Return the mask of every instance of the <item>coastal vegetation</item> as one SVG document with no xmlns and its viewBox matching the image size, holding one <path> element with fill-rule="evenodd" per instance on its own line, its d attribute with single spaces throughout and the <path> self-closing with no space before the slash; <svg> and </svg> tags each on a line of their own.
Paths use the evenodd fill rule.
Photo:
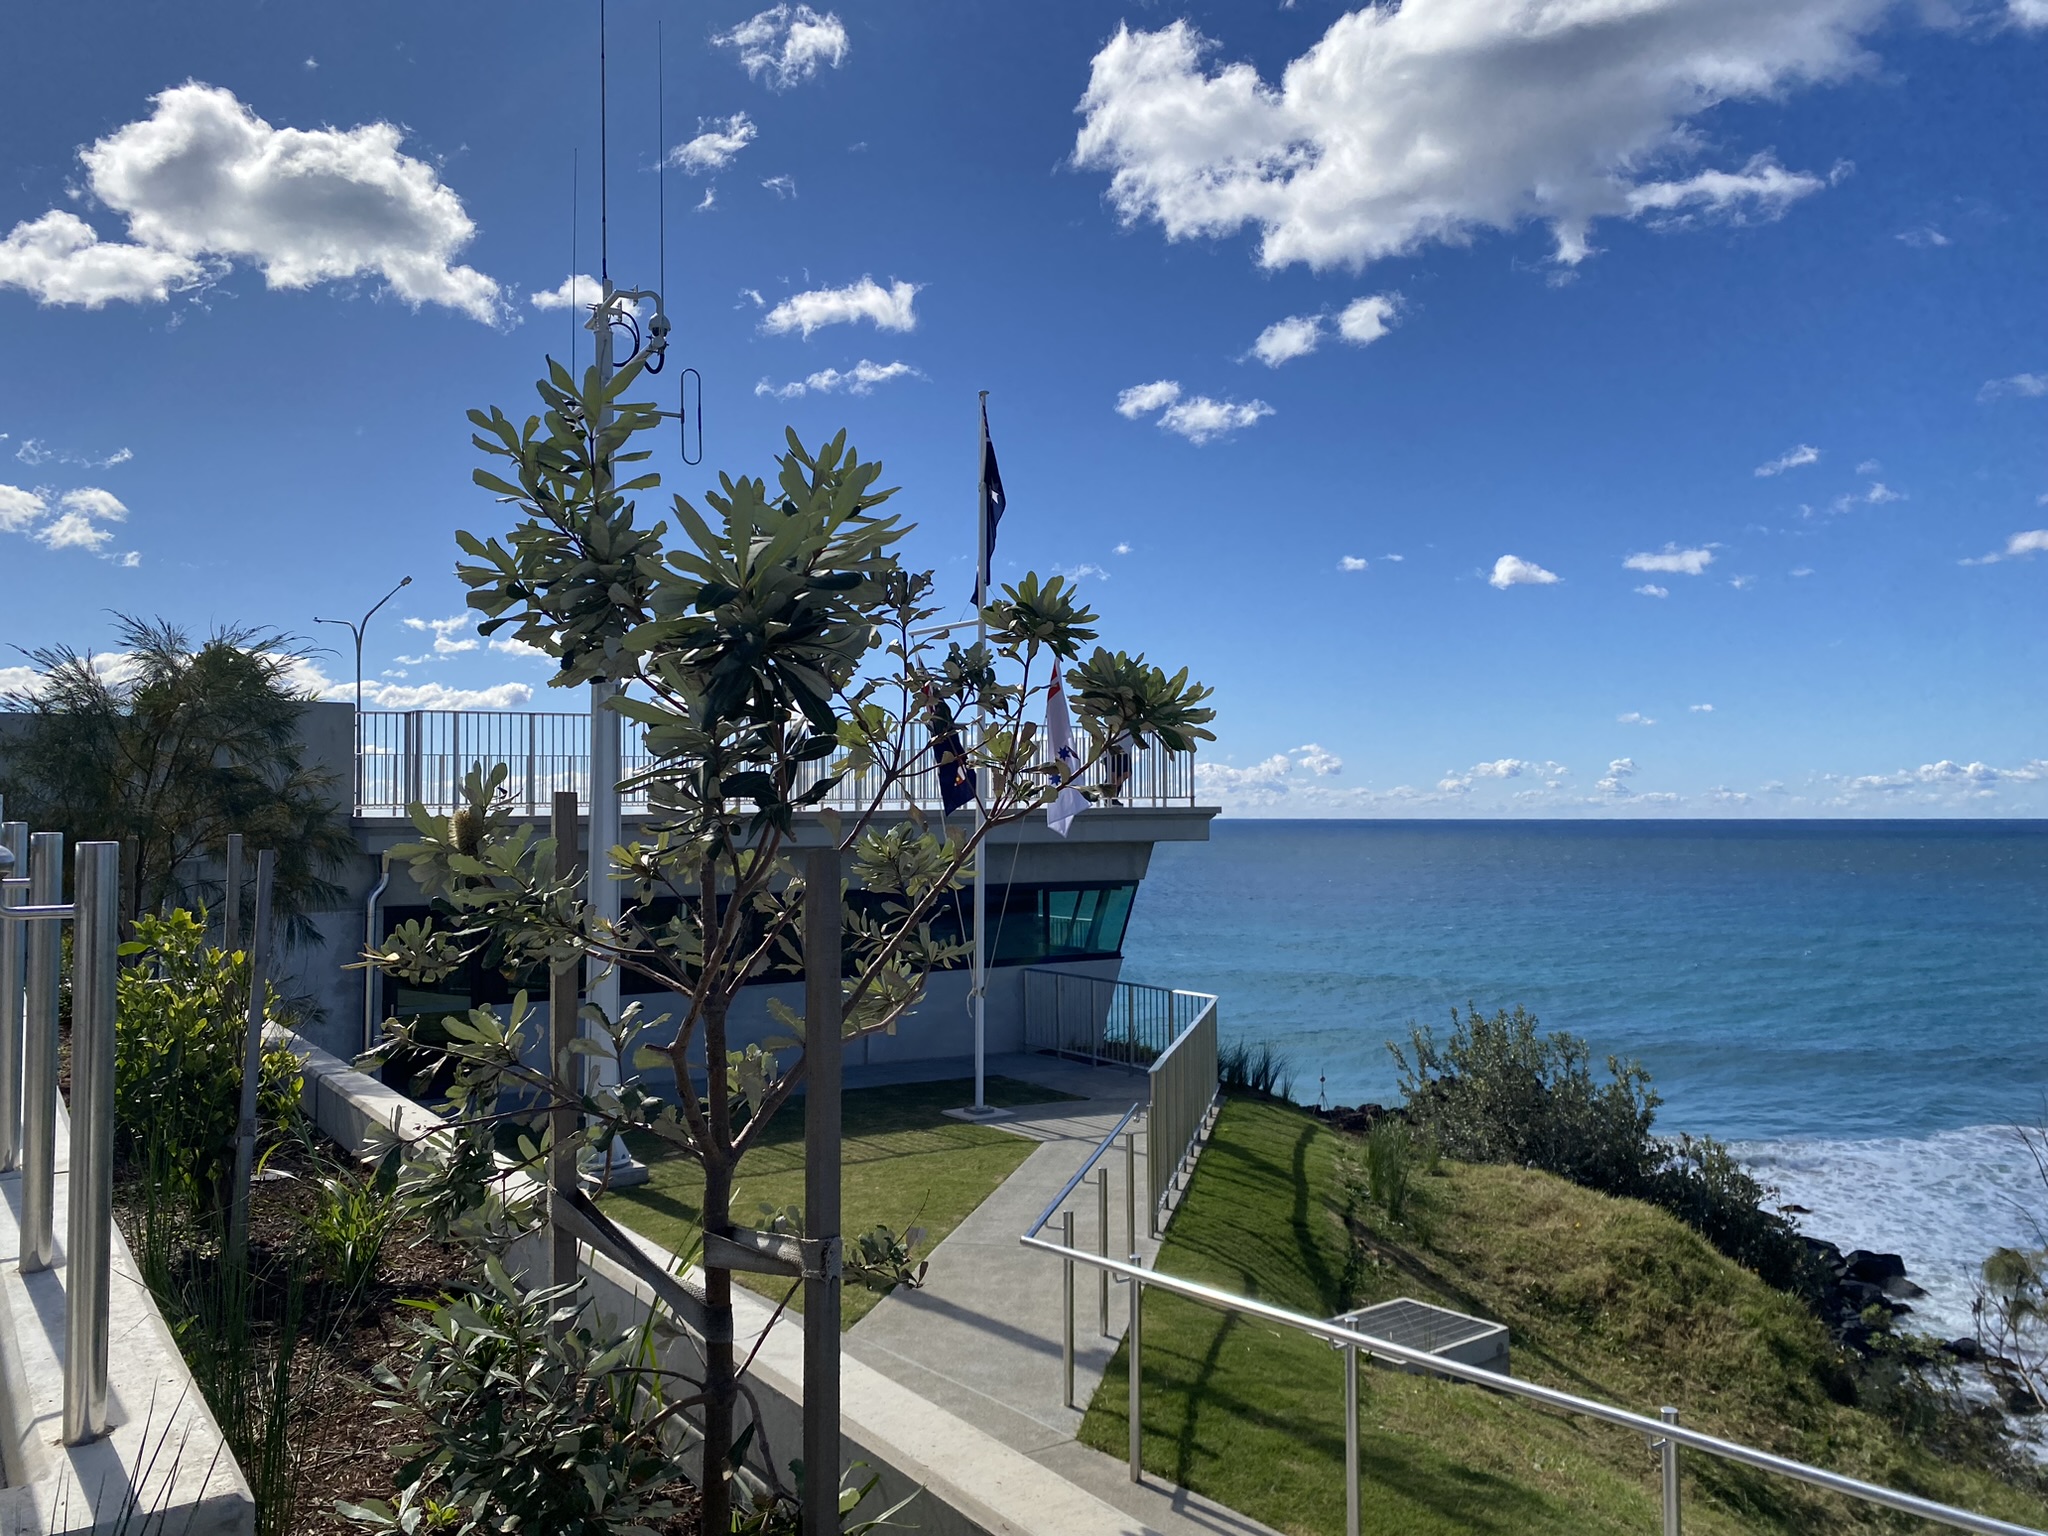
<svg viewBox="0 0 2048 1536">
<path fill-rule="evenodd" d="M 124 843 L 121 889 L 126 921 L 173 906 L 221 908 L 218 869 L 210 862 L 234 832 L 251 847 L 276 850 L 272 917 L 287 944 L 314 938 L 313 914 L 335 907 L 343 893 L 329 876 L 358 852 L 346 823 L 346 787 L 337 776 L 308 763 L 300 725 L 309 699 L 294 679 L 303 654 L 287 636 L 246 627 L 222 627 L 199 641 L 168 621 L 117 615 L 117 650 L 105 657 L 53 645 L 26 652 L 37 676 L 32 686 L 0 696 L 10 727 L 0 738 L 0 785 L 11 817 L 66 836 L 66 847 L 88 839 Z"/>
<path fill-rule="evenodd" d="M 1414 1160 L 1398 1220 L 1357 1172 L 1360 1144 L 1303 1109 L 1235 1098 L 1226 1105 L 1159 1254 L 1160 1269 L 1320 1316 L 1404 1295 L 1507 1323 L 1516 1376 L 1648 1411 L 1670 1402 L 1689 1424 L 1848 1473 L 2030 1525 L 2048 1520 L 2048 1490 L 2038 1472 L 2004 1460 L 1996 1433 L 1966 1412 L 1931 1411 L 1924 1392 L 1898 1371 L 1874 1372 L 1841 1349 L 1800 1299 L 1766 1284 L 1676 1217 L 1641 1200 L 1605 1195 L 1534 1167 Z M 1656 1468 L 1640 1437 L 1439 1379 L 1367 1369 L 1361 1407 L 1364 1529 L 1372 1532 L 1573 1536 L 1657 1528 Z M 1323 1343 L 1155 1293 L 1145 1300 L 1143 1450 L 1146 1467 L 1285 1531 L 1341 1530 L 1344 1509 L 1341 1357 Z M 1833 1533 L 1894 1529 L 1892 1516 L 1693 1454 L 1682 1465 L 1689 1532 Z M 1120 1349 L 1083 1421 L 1081 1439 L 1115 1456 L 1126 1450 L 1127 1354 Z"/>
</svg>

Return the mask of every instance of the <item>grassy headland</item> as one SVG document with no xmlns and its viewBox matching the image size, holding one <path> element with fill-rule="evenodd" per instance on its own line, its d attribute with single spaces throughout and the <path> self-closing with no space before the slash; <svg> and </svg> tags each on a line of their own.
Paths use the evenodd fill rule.
<svg viewBox="0 0 2048 1536">
<path fill-rule="evenodd" d="M 1842 1400 L 1856 1396 L 1847 1362 L 1808 1308 L 1720 1254 L 1688 1225 L 1640 1201 L 1611 1198 L 1528 1168 L 1452 1163 L 1418 1179 L 1407 1221 L 1396 1227 L 1359 1197 L 1339 1166 L 1347 1140 L 1305 1112 L 1270 1102 L 1229 1103 L 1159 1255 L 1161 1269 L 1319 1316 L 1404 1294 L 1508 1323 L 1515 1376 L 1648 1412 L 1672 1403 L 1687 1423 L 1853 1475 L 2030 1525 L 2048 1523 L 2048 1497 L 2010 1482 L 1982 1458 L 1915 1436 L 1893 1415 Z M 1580 1536 L 1657 1529 L 1656 1468 L 1640 1436 L 1451 1383 L 1368 1368 L 1362 1378 L 1363 1527 L 1370 1532 Z M 1147 1467 L 1292 1534 L 1343 1529 L 1342 1365 L 1334 1350 L 1311 1339 L 1154 1294 L 1145 1307 L 1144 1457 Z M 1693 1454 L 1683 1464 L 1689 1532 L 1854 1532 L 1917 1528 L 1917 1523 Z M 1119 1457 L 1126 1450 L 1126 1355 L 1120 1350 L 1083 1422 L 1082 1440 Z"/>
</svg>

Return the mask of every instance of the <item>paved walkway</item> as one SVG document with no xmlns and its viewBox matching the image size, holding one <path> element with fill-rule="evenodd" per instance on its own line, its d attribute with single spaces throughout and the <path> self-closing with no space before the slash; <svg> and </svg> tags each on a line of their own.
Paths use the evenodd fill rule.
<svg viewBox="0 0 2048 1536">
<path fill-rule="evenodd" d="M 846 1352 L 1166 1536 L 1272 1536 L 1265 1526 L 1149 1475 L 1143 1485 L 1130 1483 L 1126 1463 L 1077 1443 L 1082 1413 L 1065 1402 L 1062 1353 L 1062 1263 L 1048 1254 L 1023 1247 L 1018 1239 L 1146 1089 L 1142 1074 L 1022 1056 L 992 1058 L 987 1071 L 1081 1097 L 1014 1110 L 992 1126 L 1041 1143 L 1019 1168 L 933 1251 L 925 1285 L 888 1295 L 846 1335 Z M 1100 1272 L 1077 1266 L 1075 1403 L 1087 1404 L 1128 1325 L 1128 1286 L 1110 1284 L 1105 1329 Z M 1101 1252 L 1105 1236 L 1098 1185 L 1092 1174 L 1061 1209 L 1073 1211 L 1076 1245 Z M 1126 1244 L 1126 1159 L 1120 1148 L 1102 1161 L 1109 1173 L 1108 1251 L 1119 1254 Z M 1138 1141 L 1137 1251 L 1150 1264 L 1159 1246 L 1146 1232 L 1144 1142 Z M 1057 1239 L 1061 1223 L 1056 1212 L 1045 1233 Z"/>
</svg>

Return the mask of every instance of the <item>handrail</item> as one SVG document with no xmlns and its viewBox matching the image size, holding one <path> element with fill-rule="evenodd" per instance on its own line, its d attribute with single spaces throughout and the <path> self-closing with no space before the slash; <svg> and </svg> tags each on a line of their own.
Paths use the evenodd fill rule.
<svg viewBox="0 0 2048 1536">
<path fill-rule="evenodd" d="M 1361 1350 L 1371 1357 L 1408 1365 L 1603 1422 L 1918 1517 L 1988 1536 L 2045 1536 L 2038 1528 L 2021 1526 L 1864 1481 L 1660 1419 L 1404 1346 L 1338 1323 L 1305 1315 L 1126 1261 L 1107 1258 L 1036 1236 L 1036 1229 L 1019 1239 L 1026 1246 L 1050 1253 L 1069 1263 L 1085 1263 L 1133 1283 L 1133 1316 L 1146 1289 L 1155 1289 L 1234 1314 L 1251 1317 L 1321 1338 L 1337 1347 Z M 1140 1363 L 1134 1360 L 1131 1370 L 1134 1396 Z"/>
<path fill-rule="evenodd" d="M 1025 1233 L 1025 1240 L 1033 1240 L 1100 1160 L 1111 1148 L 1117 1137 L 1123 1133 L 1133 1119 L 1148 1107 L 1143 1100 L 1134 1103 L 1046 1207 Z"/>
</svg>

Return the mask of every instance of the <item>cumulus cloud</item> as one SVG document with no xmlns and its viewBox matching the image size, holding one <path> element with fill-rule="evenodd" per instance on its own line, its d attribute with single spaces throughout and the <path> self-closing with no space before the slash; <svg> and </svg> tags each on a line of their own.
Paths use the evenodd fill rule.
<svg viewBox="0 0 2048 1536">
<path fill-rule="evenodd" d="M 786 173 L 761 180 L 762 189 L 772 191 L 779 199 L 794 198 L 797 194 L 794 178 Z"/>
<path fill-rule="evenodd" d="M 1325 333 L 1326 319 L 1321 315 L 1289 316 L 1267 327 L 1255 341 L 1249 353 L 1272 368 L 1315 351 Z M 1387 334 L 1399 312 L 1400 299 L 1398 294 L 1386 293 L 1353 299 L 1336 317 L 1335 327 L 1338 338 L 1352 345 L 1366 346 Z"/>
<path fill-rule="evenodd" d="M 1199 446 L 1215 438 L 1252 425 L 1262 418 L 1274 414 L 1273 408 L 1258 398 L 1247 402 L 1219 401 L 1203 394 L 1181 399 L 1166 407 L 1159 417 L 1158 425 L 1164 430 L 1178 434 Z"/>
<path fill-rule="evenodd" d="M 589 310 L 602 301 L 603 289 L 601 281 L 587 273 L 569 275 L 554 289 L 532 292 L 528 301 L 534 308 L 546 311 L 569 309 Z M 621 306 L 637 318 L 643 313 L 639 301 L 627 300 Z"/>
<path fill-rule="evenodd" d="M 1988 381 L 1979 389 L 1978 396 L 1979 401 L 1990 401 L 2006 397 L 2039 398 L 2048 394 L 2048 373 L 2034 372 L 2022 372 L 2000 379 Z"/>
<path fill-rule="evenodd" d="M 42 492 L 0 483 L 0 533 L 24 533 L 49 514 L 49 506 L 47 499 Z"/>
<path fill-rule="evenodd" d="M 665 162 L 692 175 L 722 170 L 758 136 L 758 129 L 746 112 L 741 111 L 724 118 L 699 118 L 697 135 L 671 148 Z"/>
<path fill-rule="evenodd" d="M 2018 532 L 2011 535 L 2004 549 L 1975 558 L 1961 561 L 1964 566 L 1987 565 L 2008 559 L 2024 557 L 2039 553 L 2048 553 L 2048 528 Z M 9 488 L 0 487 L 0 528 L 7 527 L 5 495 Z"/>
<path fill-rule="evenodd" d="M 532 700 L 534 689 L 525 683 L 503 683 L 475 689 L 456 688 L 437 683 L 409 686 L 387 683 L 365 682 L 364 700 L 386 709 L 491 710 L 520 708 Z M 353 697 L 353 683 L 337 683 L 338 697 Z"/>
<path fill-rule="evenodd" d="M 1625 569 L 1652 574 L 1680 574 L 1695 576 L 1702 574 L 1715 558 L 1712 547 L 1683 548 L 1668 543 L 1662 553 L 1640 552 L 1626 557 L 1623 563 Z"/>
<path fill-rule="evenodd" d="M 1831 510 L 1838 514 L 1849 512 L 1863 506 L 1888 504 L 1906 499 L 1905 494 L 1891 488 L 1881 481 L 1874 481 L 1862 492 L 1846 493 L 1836 498 L 1831 504 Z"/>
<path fill-rule="evenodd" d="M 445 619 L 423 619 L 416 617 L 407 617 L 401 621 L 404 627 L 423 633 L 430 632 L 434 635 L 432 654 L 444 656 L 477 650 L 481 643 L 476 637 L 467 635 L 470 619 L 468 614 L 459 614 Z M 415 662 L 425 660 L 423 656 L 409 659 Z"/>
<path fill-rule="evenodd" d="M 1802 442 L 1773 460 L 1755 467 L 1754 475 L 1758 477 L 1772 477 L 1791 469 L 1805 466 L 1817 462 L 1821 455 L 1820 450 Z"/>
<path fill-rule="evenodd" d="M 712 38 L 713 45 L 734 49 L 749 77 L 764 78 L 773 88 L 786 89 L 813 77 L 821 66 L 841 67 L 851 48 L 846 28 L 834 12 L 820 13 L 807 4 L 783 4 L 773 7 Z"/>
<path fill-rule="evenodd" d="M 754 395 L 786 399 L 798 398 L 808 393 L 832 393 L 843 389 L 852 395 L 867 395 L 876 385 L 901 378 L 924 378 L 923 374 L 913 366 L 900 361 L 882 364 L 863 358 L 849 370 L 825 369 L 779 386 L 764 379 L 755 386 Z"/>
<path fill-rule="evenodd" d="M 1510 757 L 1476 763 L 1462 773 L 1449 773 L 1437 783 L 1439 793 L 1456 796 L 1468 795 L 1477 780 L 1508 781 L 1522 778 L 1525 774 L 1544 778 L 1546 790 L 1558 788 L 1560 780 L 1571 772 L 1564 764 L 1553 761 L 1540 762 Z"/>
<path fill-rule="evenodd" d="M 1133 546 L 1126 541 L 1121 541 L 1114 546 L 1112 553 L 1119 556 L 1128 555 L 1133 552 Z"/>
<path fill-rule="evenodd" d="M 886 289 L 867 275 L 858 282 L 839 288 L 818 289 L 796 294 L 773 307 L 762 320 L 762 330 L 776 334 L 798 331 L 806 338 L 821 327 L 866 319 L 884 330 L 907 332 L 916 328 L 913 299 L 920 286 L 899 280 Z"/>
<path fill-rule="evenodd" d="M 56 495 L 45 488 L 28 489 L 0 483 L 0 533 L 21 533 L 53 550 L 80 549 L 102 555 L 116 535 L 111 525 L 126 522 L 129 509 L 112 493 L 97 487 L 79 487 Z M 106 556 L 126 566 L 138 565 L 140 556 L 133 552 Z"/>
<path fill-rule="evenodd" d="M 2008 0 L 2006 16 L 2013 24 L 2023 28 L 2048 28 L 2048 0 Z"/>
<path fill-rule="evenodd" d="M 1953 242 L 1933 225 L 1924 225 L 1898 233 L 1894 238 L 1915 248 L 1926 249 L 1947 247 Z"/>
<path fill-rule="evenodd" d="M 1320 316 L 1289 316 L 1266 327 L 1253 343 L 1250 353 L 1271 368 L 1315 351 L 1321 339 L 1323 322 Z"/>
<path fill-rule="evenodd" d="M 157 94 L 150 117 L 126 125 L 81 151 L 89 190 L 101 205 L 127 220 L 127 243 L 104 241 L 77 216 L 59 209 L 16 227 L 0 245 L 0 285 L 22 288 L 44 304 L 96 308 L 113 301 L 148 302 L 218 279 L 239 262 L 255 266 L 272 289 L 303 289 L 330 282 L 374 278 L 405 304 L 439 304 L 494 323 L 504 308 L 496 281 L 454 259 L 476 231 L 459 198 L 425 162 L 401 153 L 402 132 L 392 123 L 376 122 L 345 130 L 276 128 L 224 89 L 191 82 Z"/>
<path fill-rule="evenodd" d="M 1722 102 L 1779 96 L 1796 85 L 1839 79 L 1868 63 L 1858 38 L 1884 17 L 1886 0 L 1636 0 L 1626 5 L 1560 5 L 1544 0 L 1409 0 L 1398 7 L 1366 6 L 1341 17 L 1272 84 L 1244 61 L 1206 66 L 1216 47 L 1185 20 L 1148 33 L 1122 26 L 1094 58 L 1073 161 L 1111 174 L 1109 201 L 1123 220 L 1156 219 L 1170 239 L 1222 236 L 1256 225 L 1263 264 L 1354 265 L 1537 220 L 1551 228 L 1559 261 L 1576 263 L 1590 253 L 1589 228 L 1599 218 L 1774 217 L 1827 182 L 1755 154 L 1737 170 L 1684 170 L 1706 141 L 1692 122 Z"/>
<path fill-rule="evenodd" d="M 1689 705 L 1689 711 L 1695 713 L 1712 713 L 1714 710 L 1714 705 L 1710 703 L 1701 703 Z"/>
<path fill-rule="evenodd" d="M 547 652 L 512 635 L 507 634 L 493 637 L 488 642 L 488 647 L 491 651 L 526 659 L 535 659 L 552 662 L 554 658 Z"/>
<path fill-rule="evenodd" d="M 1896 795 L 1913 791 L 1933 791 L 1938 793 L 1988 795 L 2000 784 L 2048 782 L 2048 760 L 2035 759 L 2013 768 L 2001 768 L 1979 761 L 1961 763 L 1946 758 L 1914 769 L 1902 769 L 1892 773 L 1849 776 L 1827 774 L 1820 777 L 1852 795 Z"/>
<path fill-rule="evenodd" d="M 1638 711 L 1628 711 L 1617 716 L 1617 723 L 1642 726 L 1653 726 L 1657 723 L 1655 719 L 1647 716 Z"/>
<path fill-rule="evenodd" d="M 1668 598 L 1670 589 L 1652 582 L 1637 586 L 1633 590 L 1636 594 L 1659 599 Z"/>
<path fill-rule="evenodd" d="M 1500 590 L 1506 590 L 1515 585 L 1547 585 L 1557 583 L 1560 579 L 1556 574 L 1536 564 L 1510 554 L 1498 558 L 1488 579 L 1489 584 Z"/>
<path fill-rule="evenodd" d="M 1238 799 L 1252 805 L 1270 805 L 1313 786 L 1316 780 L 1334 777 L 1342 773 L 1342 758 L 1312 742 L 1291 750 L 1277 753 L 1246 767 L 1197 759 L 1196 770 L 1197 791 L 1229 799 Z"/>
<path fill-rule="evenodd" d="M 1361 572 L 1369 569 L 1369 561 L 1362 557 L 1348 555 L 1341 557 L 1339 563 L 1339 569 L 1344 572 Z"/>
<path fill-rule="evenodd" d="M 1180 385 L 1175 381 L 1162 379 L 1146 384 L 1134 386 L 1120 392 L 1116 408 L 1118 414 L 1133 420 L 1169 405 L 1180 398 Z"/>
<path fill-rule="evenodd" d="M 1624 781 L 1637 773 L 1637 766 L 1631 757 L 1623 757 L 1611 760 L 1606 775 L 1596 782 L 1595 789 L 1608 795 L 1623 796 L 1630 793 Z"/>
</svg>

